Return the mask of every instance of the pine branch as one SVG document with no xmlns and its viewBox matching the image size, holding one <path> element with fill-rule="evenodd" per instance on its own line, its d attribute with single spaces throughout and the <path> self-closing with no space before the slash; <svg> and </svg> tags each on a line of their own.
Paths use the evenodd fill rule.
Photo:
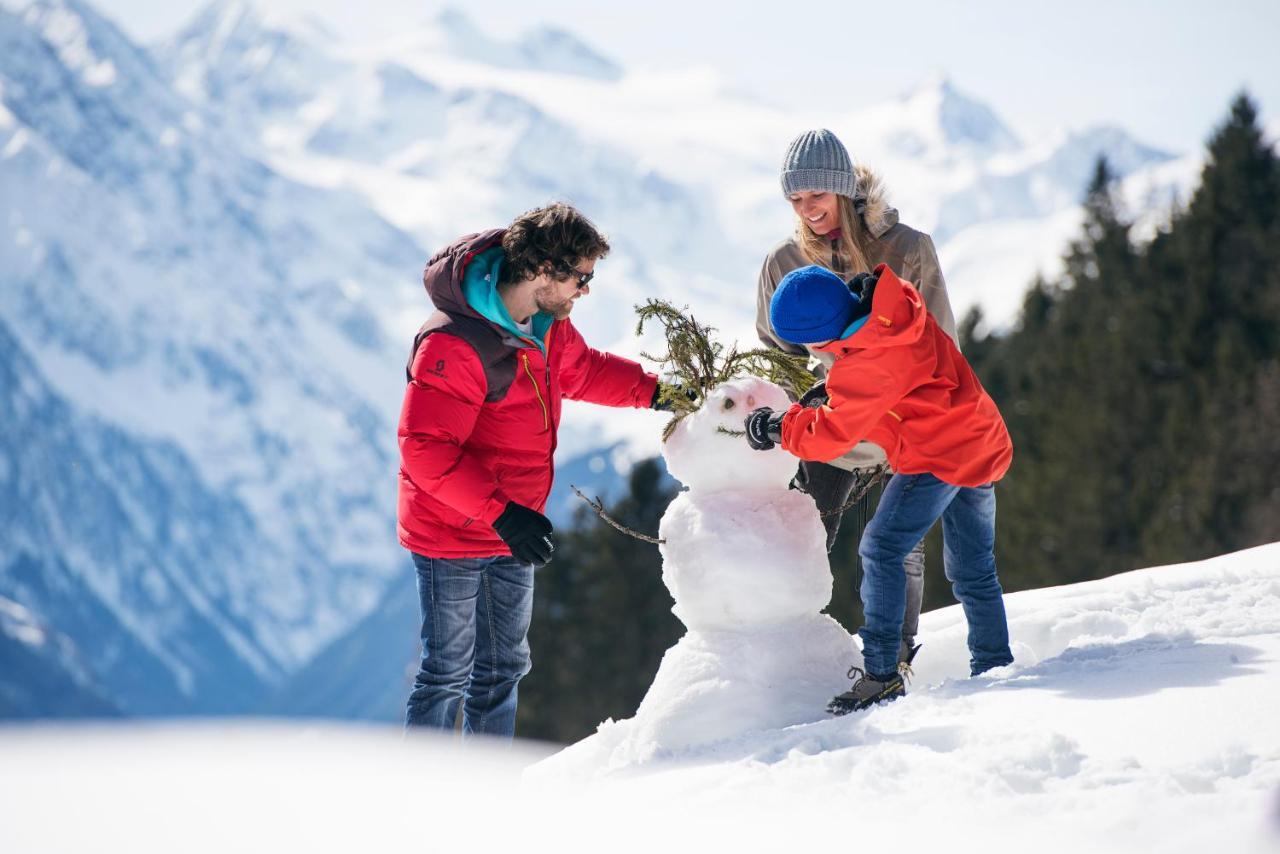
<svg viewBox="0 0 1280 854">
<path fill-rule="evenodd" d="M 778 350 L 758 349 L 740 352 L 734 347 L 725 356 L 723 346 L 713 340 L 714 327 L 702 325 L 690 314 L 663 300 L 650 299 L 636 307 L 638 318 L 636 334 L 642 336 L 647 322 L 655 320 L 664 326 L 667 350 L 662 356 L 642 352 L 644 359 L 657 363 L 674 384 L 697 391 L 696 400 L 690 400 L 685 394 L 664 392 L 659 399 L 668 405 L 675 416 L 664 428 L 661 439 L 665 442 L 683 418 L 696 411 L 714 388 L 737 377 L 745 375 L 759 376 L 802 395 L 815 381 L 807 369 L 807 360 Z"/>
<path fill-rule="evenodd" d="M 816 378 L 809 372 L 807 358 L 786 353 L 779 350 L 758 348 L 740 353 L 735 350 L 726 361 L 724 372 L 726 381 L 744 373 L 762 377 L 778 385 L 792 390 L 797 396 L 802 395 L 816 382 Z"/>
</svg>

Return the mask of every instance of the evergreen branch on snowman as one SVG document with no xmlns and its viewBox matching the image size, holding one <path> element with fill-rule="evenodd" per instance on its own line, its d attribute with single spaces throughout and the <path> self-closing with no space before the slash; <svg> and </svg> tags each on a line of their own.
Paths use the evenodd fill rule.
<svg viewBox="0 0 1280 854">
<path fill-rule="evenodd" d="M 807 359 L 771 349 L 759 348 L 740 352 L 735 345 L 725 355 L 723 346 L 712 338 L 714 328 L 700 323 L 686 311 L 681 311 L 667 301 L 652 298 L 635 308 L 639 317 L 636 334 L 642 336 L 646 322 L 656 320 L 664 326 L 667 350 L 664 355 L 641 354 L 645 359 L 657 363 L 671 381 L 661 384 L 658 400 L 675 416 L 664 428 L 662 438 L 665 443 L 681 420 L 696 411 L 712 389 L 734 378 L 750 375 L 764 378 L 802 395 L 816 381 L 807 368 Z"/>
</svg>

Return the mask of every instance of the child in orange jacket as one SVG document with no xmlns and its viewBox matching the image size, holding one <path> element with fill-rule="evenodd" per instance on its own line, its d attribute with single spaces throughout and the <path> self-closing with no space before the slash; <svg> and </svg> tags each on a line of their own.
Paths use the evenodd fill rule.
<svg viewBox="0 0 1280 854">
<path fill-rule="evenodd" d="M 971 675 L 1012 663 L 1005 612 L 994 560 L 995 483 L 1009 470 L 1013 448 L 1001 414 L 958 349 L 929 314 L 918 291 L 882 265 L 853 284 L 862 289 L 861 298 L 835 274 L 818 266 L 801 267 L 785 276 L 771 299 L 770 317 L 774 330 L 786 340 L 829 351 L 837 357 L 825 380 L 825 392 L 807 395 L 808 406 L 794 405 L 784 413 L 758 408 L 746 418 L 747 439 L 754 449 L 767 450 L 779 445 L 801 459 L 829 462 L 865 438 L 883 448 L 894 472 L 858 548 L 866 571 L 861 587 L 865 624 L 860 630 L 864 661 L 851 690 L 834 698 L 827 710 L 839 715 L 906 694 L 897 665 L 905 602 L 904 558 L 940 517 L 943 522 L 945 571 L 968 620 Z"/>
</svg>

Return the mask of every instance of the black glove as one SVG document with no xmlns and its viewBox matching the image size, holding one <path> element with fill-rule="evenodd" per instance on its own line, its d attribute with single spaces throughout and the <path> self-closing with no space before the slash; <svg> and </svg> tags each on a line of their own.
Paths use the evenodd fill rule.
<svg viewBox="0 0 1280 854">
<path fill-rule="evenodd" d="M 801 396 L 798 402 L 803 407 L 818 408 L 828 403 L 829 398 L 825 386 L 825 381 L 819 381 Z"/>
<path fill-rule="evenodd" d="M 675 408 L 670 399 L 683 397 L 692 403 L 697 401 L 699 394 L 696 389 L 679 384 L 670 384 L 660 381 L 656 384 L 649 408 L 659 411 L 673 411 Z M 667 399 L 663 400 L 664 395 Z"/>
<path fill-rule="evenodd" d="M 744 421 L 747 441 L 754 450 L 770 450 L 781 440 L 781 424 L 785 413 L 775 413 L 771 408 L 761 407 L 751 412 Z"/>
<path fill-rule="evenodd" d="M 861 272 L 854 276 L 848 284 L 849 289 L 864 302 L 869 302 L 874 292 L 874 289 L 878 281 L 878 274 L 874 273 Z"/>
<path fill-rule="evenodd" d="M 541 566 L 549 561 L 554 548 L 551 536 L 554 527 L 543 514 L 510 500 L 501 515 L 493 522 L 494 529 L 511 550 L 513 556 L 523 562 Z"/>
</svg>

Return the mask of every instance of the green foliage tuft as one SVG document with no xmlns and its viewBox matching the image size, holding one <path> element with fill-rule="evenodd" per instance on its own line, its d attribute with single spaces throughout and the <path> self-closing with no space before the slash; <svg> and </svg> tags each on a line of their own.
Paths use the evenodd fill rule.
<svg viewBox="0 0 1280 854">
<path fill-rule="evenodd" d="M 664 443 L 681 419 L 695 411 L 712 389 L 734 378 L 748 375 L 761 377 L 801 394 L 813 384 L 815 378 L 808 372 L 805 358 L 766 348 L 739 351 L 734 346 L 726 354 L 722 345 L 713 339 L 714 328 L 700 323 L 690 314 L 663 300 L 650 299 L 636 308 L 638 319 L 636 335 L 643 335 L 646 322 L 656 320 L 664 326 L 668 352 L 662 355 L 642 353 L 643 357 L 659 365 L 671 384 L 697 391 L 697 400 L 690 400 L 687 396 L 664 389 L 659 398 L 671 406 L 675 416 L 663 430 Z"/>
</svg>

